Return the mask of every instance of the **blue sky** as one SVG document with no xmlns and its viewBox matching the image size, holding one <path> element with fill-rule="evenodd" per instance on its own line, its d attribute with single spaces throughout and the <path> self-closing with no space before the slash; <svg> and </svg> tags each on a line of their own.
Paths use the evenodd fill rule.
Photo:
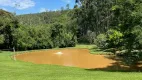
<svg viewBox="0 0 142 80">
<path fill-rule="evenodd" d="M 60 10 L 62 6 L 63 7 L 67 6 L 66 5 L 66 4 L 70 4 L 70 8 L 74 8 L 73 7 L 75 3 L 75 0 L 0 0 L 0 8 L 10 12 L 16 12 L 16 14 L 20 15 L 18 14 L 22 14 L 37 13 L 46 11 L 46 10 L 50 11 L 49 10 L 55 11 L 56 10 Z"/>
</svg>

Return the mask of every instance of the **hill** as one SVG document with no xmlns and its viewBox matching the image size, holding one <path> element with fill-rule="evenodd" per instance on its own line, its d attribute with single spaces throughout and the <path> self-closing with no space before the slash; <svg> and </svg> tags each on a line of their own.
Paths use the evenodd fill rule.
<svg viewBox="0 0 142 80">
<path fill-rule="evenodd" d="M 53 11 L 49 12 L 45 12 L 41 13 L 32 14 L 18 15 L 17 17 L 20 23 L 20 24 L 28 26 L 35 26 L 39 25 L 48 24 L 55 23 L 59 17 L 67 15 L 68 11 Z"/>
</svg>

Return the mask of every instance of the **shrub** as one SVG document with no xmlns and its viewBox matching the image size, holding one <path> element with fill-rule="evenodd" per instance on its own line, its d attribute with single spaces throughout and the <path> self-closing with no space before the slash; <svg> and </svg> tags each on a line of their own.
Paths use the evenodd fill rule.
<svg viewBox="0 0 142 80">
<path fill-rule="evenodd" d="M 107 42 L 106 44 L 107 39 L 105 34 L 99 34 L 94 42 L 95 42 L 96 45 L 100 48 L 106 48 L 107 46 Z"/>
<path fill-rule="evenodd" d="M 95 32 L 93 32 L 89 30 L 87 32 L 87 40 L 90 44 L 94 43 L 95 37 L 96 37 L 95 34 L 96 36 Z"/>
<path fill-rule="evenodd" d="M 141 26 L 138 26 L 134 27 L 132 32 L 135 36 L 136 37 L 135 42 L 134 48 L 138 48 L 141 49 L 142 47 L 142 30 Z"/>
<path fill-rule="evenodd" d="M 127 65 L 131 67 L 131 66 L 135 65 L 133 66 L 137 66 L 138 62 L 142 60 L 142 52 L 140 51 L 136 52 L 138 51 L 134 51 L 130 53 L 126 52 L 122 54 L 124 55 L 120 56 L 123 58 L 123 62 Z"/>
<path fill-rule="evenodd" d="M 78 35 L 79 37 L 78 36 L 78 41 L 79 43 L 88 44 L 93 44 L 96 37 L 96 33 L 90 30 L 89 29 L 85 35 Z M 79 33 L 77 34 L 82 34 L 80 33 Z"/>
<path fill-rule="evenodd" d="M 107 31 L 107 39 L 108 47 L 111 48 L 117 48 L 121 46 L 123 41 L 123 34 L 119 31 L 112 29 L 111 29 Z"/>
<path fill-rule="evenodd" d="M 2 35 L 0 35 L 0 44 L 3 44 L 4 42 L 4 36 Z"/>
<path fill-rule="evenodd" d="M 35 40 L 30 36 L 28 32 L 29 30 L 30 29 L 26 28 L 21 27 L 21 28 L 16 29 L 13 34 L 14 38 L 14 47 L 15 45 L 16 49 L 21 50 L 27 50 L 29 48 L 33 47 L 34 43 L 35 45 Z"/>
<path fill-rule="evenodd" d="M 35 27 L 22 27 L 21 25 L 21 27 L 15 30 L 13 35 L 14 37 L 14 43 L 15 47 L 19 50 L 35 49 L 44 49 L 51 48 L 53 47 L 53 43 L 51 39 L 51 34 L 50 27 L 37 26 Z"/>
</svg>

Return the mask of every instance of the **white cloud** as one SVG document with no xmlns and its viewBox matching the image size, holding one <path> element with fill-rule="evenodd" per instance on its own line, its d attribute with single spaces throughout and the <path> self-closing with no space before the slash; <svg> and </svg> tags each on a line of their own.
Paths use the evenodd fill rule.
<svg viewBox="0 0 142 80">
<path fill-rule="evenodd" d="M 41 7 L 40 12 L 46 12 L 48 10 L 46 8 L 42 8 Z"/>
<path fill-rule="evenodd" d="M 52 10 L 55 11 L 59 11 L 56 9 Z"/>
<path fill-rule="evenodd" d="M 8 11 L 6 8 L 0 8 L 3 10 Z"/>
<path fill-rule="evenodd" d="M 35 2 L 31 0 L 0 0 L 0 6 L 6 6 L 15 7 L 15 8 L 20 10 L 29 8 L 35 6 Z"/>
<path fill-rule="evenodd" d="M 62 0 L 63 2 L 70 3 L 72 1 L 70 0 Z"/>
</svg>

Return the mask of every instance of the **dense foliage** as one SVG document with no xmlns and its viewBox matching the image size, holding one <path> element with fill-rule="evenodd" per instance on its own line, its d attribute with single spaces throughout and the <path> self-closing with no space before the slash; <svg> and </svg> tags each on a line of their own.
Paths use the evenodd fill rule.
<svg viewBox="0 0 142 80">
<path fill-rule="evenodd" d="M 15 16 L 5 11 L 1 10 L 1 14 L 0 18 L 2 18 L 0 22 L 1 22 L 0 31 L 1 29 L 0 36 L 0 42 L 1 46 L 0 47 L 6 49 L 12 49 L 13 47 L 17 50 L 21 50 L 38 49 L 45 49 L 59 47 L 61 48 L 66 47 L 74 47 L 77 41 L 76 34 L 76 27 L 75 25 L 71 25 L 69 24 L 73 24 L 74 21 L 71 21 L 71 14 L 69 14 L 70 10 L 59 11 L 53 12 L 47 12 L 35 14 L 31 14 Z M 18 22 L 19 20 L 19 24 Z"/>
<path fill-rule="evenodd" d="M 18 23 L 17 19 L 14 17 L 15 16 L 10 13 L 2 10 L 0 10 L 0 48 L 12 48 L 13 44 L 13 35 L 12 35 L 15 29 L 18 28 Z"/>
<path fill-rule="evenodd" d="M 20 24 L 27 26 L 34 26 L 47 24 L 54 23 L 56 21 L 57 17 L 62 16 L 63 12 L 62 14 L 61 11 L 54 11 L 52 12 L 46 12 L 34 14 L 18 15 L 17 17 L 19 21 Z"/>
<path fill-rule="evenodd" d="M 113 13 L 111 9 L 112 6 L 114 2 L 113 1 L 115 0 L 80 0 L 78 7 L 74 8 L 76 9 L 76 15 L 74 16 L 77 16 L 77 22 L 79 26 L 78 34 L 78 38 L 80 38 L 82 40 L 82 36 L 83 38 L 86 37 L 88 35 L 88 31 L 94 32 L 94 36 L 95 38 L 98 34 L 106 32 L 110 27 L 111 22 L 113 17 Z M 87 39 L 86 42 L 88 41 L 88 43 L 92 43 L 89 39 L 89 42 Z M 80 42 L 84 42 L 85 41 L 78 41 Z M 78 3 L 78 0 L 77 1 Z"/>
<path fill-rule="evenodd" d="M 83 36 L 85 36 L 88 34 L 87 31 L 90 30 L 93 32 L 95 32 L 94 36 L 97 36 L 95 42 L 97 44 L 99 48 L 114 48 L 114 50 L 119 51 L 125 50 L 124 55 L 127 62 L 133 63 L 137 62 L 140 58 L 141 50 L 142 46 L 141 41 L 142 43 L 142 31 L 141 33 L 142 25 L 142 0 L 76 0 L 77 4 L 78 3 L 75 9 L 76 9 L 76 15 L 78 16 L 77 19 L 79 27 L 79 32 L 80 36 L 77 37 L 80 38 Z M 78 15 L 79 14 L 81 15 Z"/>
</svg>

